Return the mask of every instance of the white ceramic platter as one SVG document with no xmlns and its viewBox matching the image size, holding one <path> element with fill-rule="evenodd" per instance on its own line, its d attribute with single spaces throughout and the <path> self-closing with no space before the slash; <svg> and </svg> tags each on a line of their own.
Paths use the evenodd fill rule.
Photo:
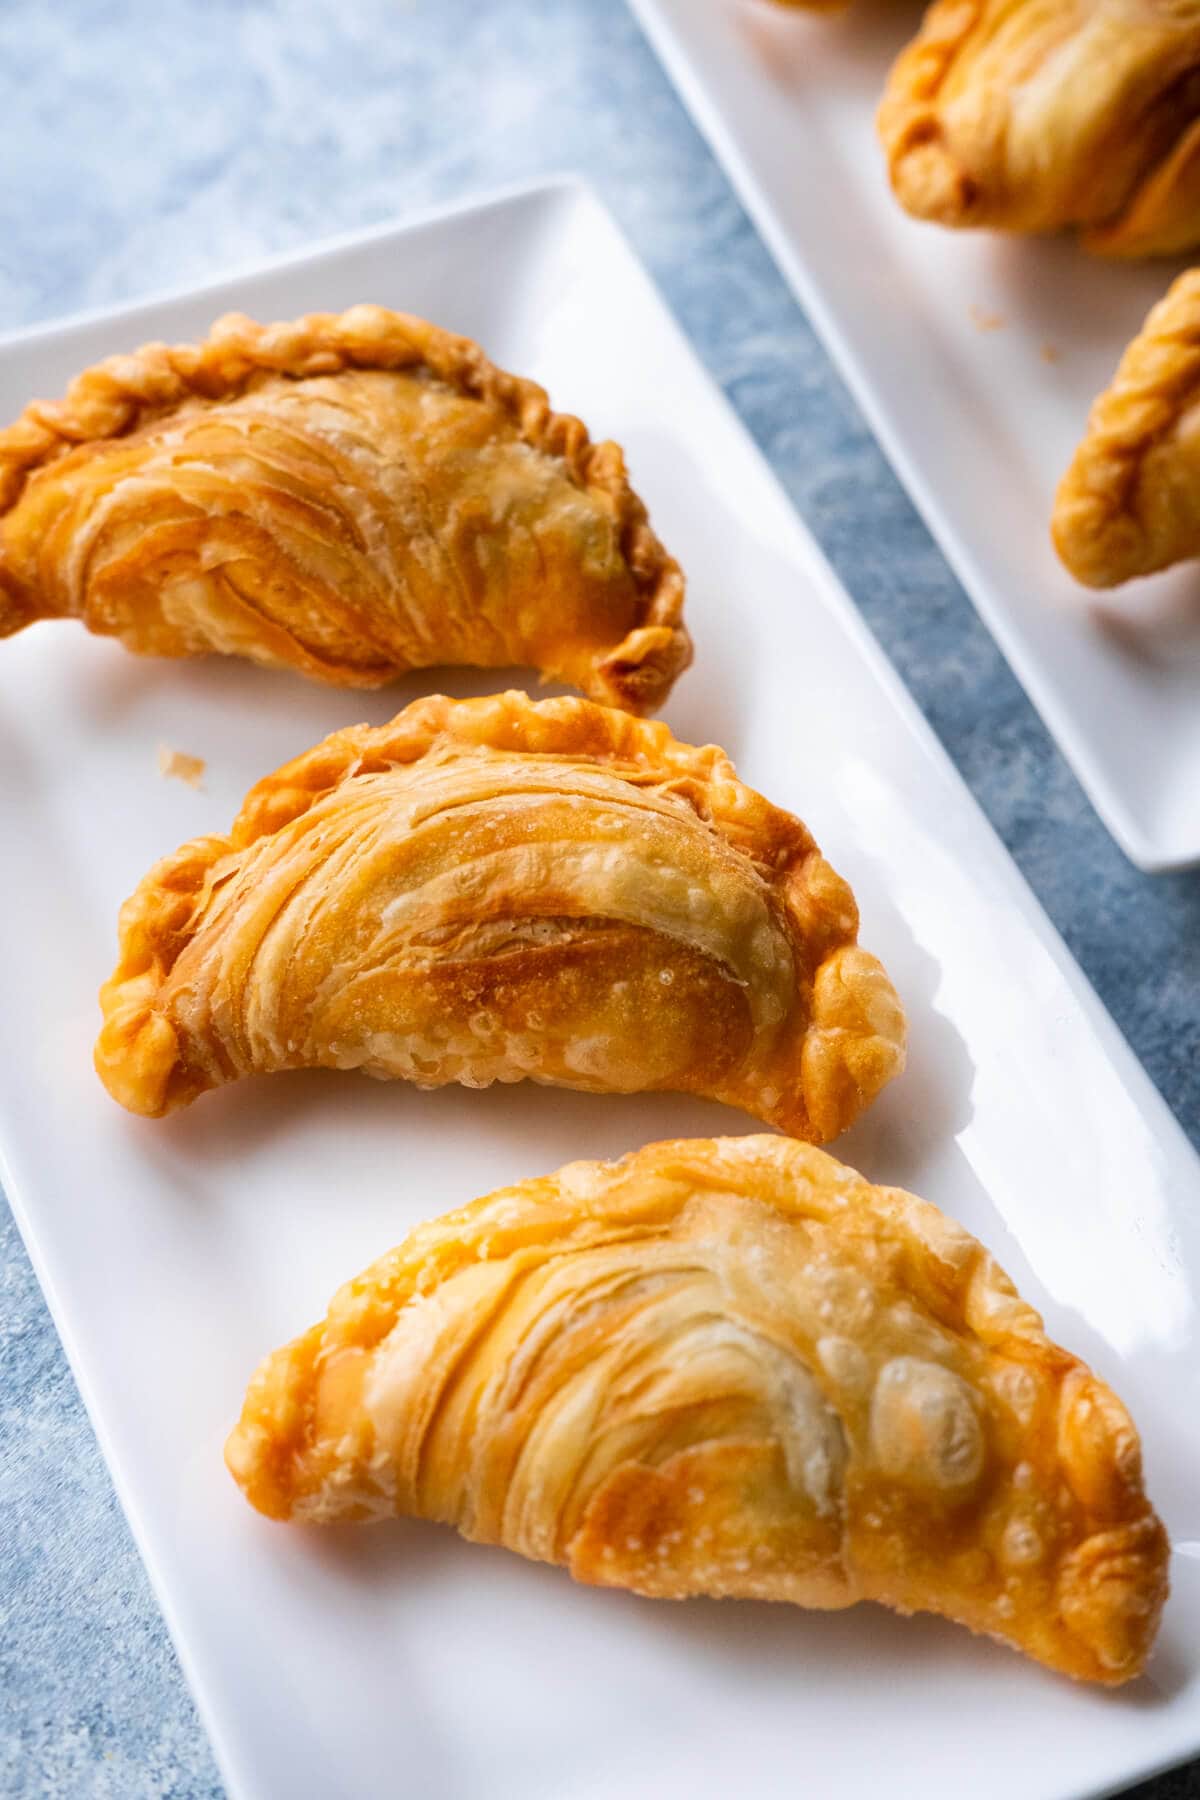
<svg viewBox="0 0 1200 1800">
<path fill-rule="evenodd" d="M 904 1791 L 1044 1800 L 1103 1789 L 1200 1748 L 1200 1417 L 1195 1396 L 1200 1167 L 722 399 L 711 385 L 609 219 L 584 191 L 555 186 L 346 243 L 206 291 L 0 344 L 0 415 L 61 386 L 78 365 L 151 336 L 189 337 L 233 305 L 270 319 L 368 298 L 421 312 L 478 337 L 499 361 L 545 380 L 557 402 L 622 440 L 663 536 L 689 568 L 697 661 L 668 708 L 679 735 L 726 744 L 748 780 L 804 815 L 861 897 L 864 941 L 884 956 L 911 1013 L 912 1066 L 840 1150 L 872 1174 L 915 1187 L 963 1220 L 993 1247 L 1057 1332 L 1119 1388 L 1143 1426 L 1152 1491 L 1176 1538 L 1175 1591 L 1151 1674 L 1117 1696 L 1079 1689 L 960 1629 L 865 1608 L 825 1617 L 749 1603 L 665 1605 L 574 1587 L 564 1575 L 419 1525 L 321 1531 L 271 1526 L 250 1511 L 222 1468 L 221 1447 L 257 1358 L 322 1314 L 333 1288 L 427 1216 L 514 1179 L 670 1135 L 751 1129 L 728 1109 L 663 1096 L 616 1100 L 527 1087 L 433 1094 L 331 1073 L 244 1081 L 164 1123 L 127 1117 L 104 1093 L 89 1067 L 97 985 L 112 963 L 117 905 L 152 860 L 190 834 L 226 828 L 246 785 L 332 728 L 365 716 L 381 722 L 423 683 L 364 699 L 218 659 L 182 665 L 141 661 L 71 625 L 42 625 L 1 646 L 0 838 L 5 850 L 0 953 L 0 1127 L 4 1177 L 217 1753 L 236 1800 L 328 1800 L 386 1794 L 478 1800 L 851 1796 Z M 209 759 L 202 793 L 159 777 L 159 743 Z M 455 692 L 487 691 L 491 677 L 439 677 Z"/>
<path fill-rule="evenodd" d="M 1194 565 L 1098 599 L 1072 582 L 1052 551 L 1048 526 L 1055 488 L 1084 429 L 1091 402 L 1109 381 L 1124 347 L 1176 270 L 1171 264 L 1124 267 L 1089 259 L 1071 243 L 952 233 L 908 219 L 891 199 L 872 121 L 888 67 L 919 22 L 921 8 L 898 0 L 858 0 L 842 17 L 814 16 L 750 0 L 632 0 L 636 11 L 930 527 L 1110 830 L 1137 865 L 1153 871 L 1200 860 L 1200 577 Z"/>
</svg>

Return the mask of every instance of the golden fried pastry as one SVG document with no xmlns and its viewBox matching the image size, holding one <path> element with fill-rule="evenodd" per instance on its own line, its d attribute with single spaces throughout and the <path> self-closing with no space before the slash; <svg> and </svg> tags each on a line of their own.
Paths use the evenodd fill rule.
<svg viewBox="0 0 1200 1800">
<path fill-rule="evenodd" d="M 891 74 L 878 118 L 895 194 L 911 214 L 949 226 L 984 226 L 1025 233 L 1077 228 L 1091 251 L 1127 257 L 1176 253 L 1200 242 L 1200 0 L 935 0 L 915 41 L 902 53 Z"/>
<path fill-rule="evenodd" d="M 683 1090 L 727 1101 L 797 1135 L 830 1138 L 845 1127 L 903 1064 L 904 1017 L 882 967 L 856 946 L 857 906 L 802 824 L 741 784 L 722 750 L 678 744 L 664 727 L 580 700 L 533 701 L 514 692 L 475 701 L 420 700 L 385 727 L 341 730 L 252 789 L 230 836 L 196 839 L 154 868 L 121 912 L 119 966 L 100 994 L 105 1015 L 95 1063 L 110 1092 L 132 1111 L 159 1116 L 240 1075 L 312 1066 L 351 1068 L 429 1086 L 532 1080 L 591 1091 Z"/>
<path fill-rule="evenodd" d="M 1200 555 L 1200 269 L 1180 276 L 1162 301 L 1151 312 L 1142 331 L 1126 351 L 1111 387 L 1094 404 L 1085 436 L 1058 491 L 1052 522 L 1053 539 L 1064 564 L 1081 583 L 1104 589 Z"/>
<path fill-rule="evenodd" d="M 343 686 L 376 687 L 415 667 L 529 664 L 635 713 L 657 707 L 690 659 L 680 571 L 653 534 L 615 443 L 592 444 L 580 420 L 551 412 L 543 389 L 494 367 L 475 344 L 415 318 L 366 305 L 267 326 L 229 314 L 200 345 L 149 345 L 86 370 L 59 403 L 35 402 L 0 438 L 0 637 L 42 618 L 75 617 L 134 651 L 171 657 L 218 650 Z"/>
<path fill-rule="evenodd" d="M 923 1200 L 871 1184 L 820 1152 L 776 1136 L 654 1144 L 614 1164 L 581 1163 L 501 1191 L 424 1226 L 335 1295 L 326 1320 L 265 1360 L 254 1377 L 225 1459 L 252 1504 L 269 1517 L 319 1522 L 414 1515 L 454 1525 L 467 1537 L 567 1567 L 578 1580 L 659 1597 L 750 1596 L 833 1610 L 870 1598 L 905 1612 L 933 1611 L 1006 1641 L 1072 1677 L 1117 1684 L 1143 1669 L 1167 1592 L 1167 1540 L 1143 1490 L 1138 1434 L 1120 1402 L 1079 1360 L 1047 1339 L 1039 1318 L 977 1241 Z"/>
</svg>

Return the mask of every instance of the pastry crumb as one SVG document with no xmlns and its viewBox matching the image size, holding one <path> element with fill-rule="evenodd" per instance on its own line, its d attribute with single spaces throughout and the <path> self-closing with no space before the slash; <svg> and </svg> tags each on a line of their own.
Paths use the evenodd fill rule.
<svg viewBox="0 0 1200 1800">
<path fill-rule="evenodd" d="M 158 771 L 164 779 L 176 778 L 195 790 L 201 789 L 207 765 L 205 759 L 176 750 L 165 744 L 159 744 L 157 752 Z"/>
<path fill-rule="evenodd" d="M 1041 345 L 1040 354 L 1041 360 L 1048 365 L 1055 365 L 1061 360 L 1062 352 L 1060 348 L 1052 343 L 1046 342 Z"/>
<path fill-rule="evenodd" d="M 981 332 L 993 332 L 1006 328 L 1007 322 L 1003 315 L 977 304 L 972 304 L 969 309 L 969 314 L 972 324 Z"/>
</svg>

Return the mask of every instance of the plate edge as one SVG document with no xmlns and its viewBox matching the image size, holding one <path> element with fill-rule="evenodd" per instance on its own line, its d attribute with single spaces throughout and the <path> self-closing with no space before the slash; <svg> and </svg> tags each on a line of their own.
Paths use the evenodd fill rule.
<svg viewBox="0 0 1200 1800">
<path fill-rule="evenodd" d="M 656 0 L 627 0 L 632 12 L 683 104 L 697 126 L 862 415 L 883 454 L 984 627 L 992 637 L 1100 820 L 1129 861 L 1151 876 L 1200 866 L 1200 842 L 1175 848 L 1150 834 L 1103 777 L 1093 778 L 1073 726 L 1063 720 L 1054 697 L 1046 689 L 1035 662 L 1014 641 L 999 611 L 979 593 L 986 587 L 972 578 L 973 557 L 965 550 L 949 517 L 900 442 L 900 428 L 876 396 L 872 382 L 820 290 L 818 278 L 810 273 L 723 117 L 671 22 L 661 15 Z"/>
</svg>

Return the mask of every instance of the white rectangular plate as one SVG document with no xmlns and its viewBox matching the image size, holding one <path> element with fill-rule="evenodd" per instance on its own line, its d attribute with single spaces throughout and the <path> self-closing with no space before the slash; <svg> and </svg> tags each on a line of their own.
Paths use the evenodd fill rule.
<svg viewBox="0 0 1200 1800">
<path fill-rule="evenodd" d="M 906 218 L 890 196 L 873 120 L 888 67 L 919 21 L 919 11 L 891 0 L 858 0 L 842 18 L 811 16 L 749 0 L 632 0 L 636 11 L 931 529 L 1110 830 L 1137 865 L 1153 871 L 1200 859 L 1200 576 L 1192 566 L 1097 599 L 1072 581 L 1054 555 L 1048 529 L 1055 488 L 1083 431 L 1091 403 L 1112 376 L 1121 352 L 1175 271 L 1171 265 L 1107 266 L 1067 241 L 1014 240 L 995 234 L 955 234 Z"/>
<path fill-rule="evenodd" d="M 992 1246 L 1059 1335 L 1117 1384 L 1143 1427 L 1153 1492 L 1178 1542 L 1174 1593 L 1152 1673 L 1127 1694 L 1087 1692 L 937 1620 L 905 1621 L 868 1606 L 829 1616 L 747 1603 L 668 1605 L 574 1587 L 564 1575 L 419 1525 L 320 1531 L 271 1526 L 249 1510 L 222 1467 L 222 1444 L 258 1357 L 321 1315 L 334 1288 L 426 1217 L 512 1180 L 670 1135 L 748 1130 L 743 1115 L 686 1099 L 578 1096 L 532 1087 L 426 1093 L 331 1073 L 241 1082 L 163 1123 L 129 1118 L 104 1093 L 89 1067 L 97 985 L 112 964 L 117 905 L 153 860 L 190 834 L 225 829 L 250 782 L 325 733 L 365 714 L 378 723 L 427 684 L 417 679 L 366 700 L 217 658 L 185 665 L 140 660 L 69 625 L 42 625 L 3 646 L 0 799 L 6 929 L 0 939 L 0 1134 L 3 1174 L 228 1782 L 237 1800 L 314 1800 L 379 1794 L 550 1797 L 868 1795 L 919 1769 L 923 1795 L 1050 1799 L 1108 1787 L 1200 1746 L 1200 1430 L 1195 1399 L 1195 1286 L 1200 1270 L 1200 1166 L 729 411 L 598 203 L 571 187 L 542 190 L 352 242 L 197 294 L 0 344 L 0 415 L 61 386 L 79 365 L 150 336 L 189 337 L 232 305 L 272 319 L 373 298 L 476 335 L 498 360 L 546 381 L 556 401 L 622 441 L 663 536 L 689 568 L 697 660 L 667 710 L 678 735 L 727 745 L 747 779 L 804 816 L 861 896 L 864 941 L 886 959 L 911 1014 L 911 1067 L 840 1150 L 873 1175 L 911 1186 L 944 1206 Z M 209 759 L 202 793 L 159 778 L 159 743 Z M 438 676 L 454 692 L 487 691 L 492 677 Z"/>
</svg>

